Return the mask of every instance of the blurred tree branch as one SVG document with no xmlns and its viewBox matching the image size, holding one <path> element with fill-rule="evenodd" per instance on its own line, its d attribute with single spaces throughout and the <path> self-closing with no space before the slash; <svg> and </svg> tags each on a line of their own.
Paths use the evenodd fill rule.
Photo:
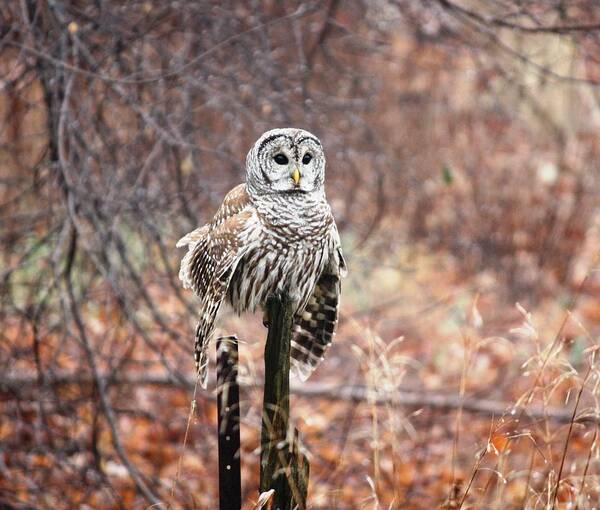
<svg viewBox="0 0 600 510">
<path fill-rule="evenodd" d="M 459 395 L 453 395 L 429 392 L 406 391 L 401 389 L 389 392 L 383 391 L 374 392 L 363 386 L 341 386 L 334 384 L 305 383 L 291 385 L 290 393 L 302 397 L 312 397 L 351 403 L 373 403 L 380 406 L 419 408 L 445 412 L 457 410 L 461 408 L 466 412 L 493 417 L 509 416 L 514 404 L 494 400 L 466 397 L 462 400 Z M 193 390 L 195 381 L 190 378 L 186 380 L 183 386 L 180 382 L 164 376 L 134 375 L 122 376 L 116 375 L 100 377 L 105 387 L 118 386 L 134 387 L 153 386 L 182 390 Z M 35 377 L 5 377 L 0 379 L 0 389 L 24 400 L 32 398 L 37 390 L 43 388 Z M 562 408 L 530 406 L 522 412 L 522 419 L 532 421 L 548 419 L 561 423 L 570 423 L 573 412 L 570 408 Z M 72 374 L 74 375 L 55 375 L 43 384 L 49 388 L 63 386 L 93 387 L 95 378 Z M 575 420 L 580 423 L 600 423 L 600 416 L 593 414 L 581 414 Z M 262 389 L 264 383 L 260 380 L 250 383 L 240 381 L 240 388 L 246 390 Z M 197 390 L 197 397 L 207 401 L 214 398 L 212 391 L 204 390 Z"/>
<path fill-rule="evenodd" d="M 449 0 L 437 0 L 440 5 L 445 9 L 460 13 L 483 25 L 502 27 L 526 33 L 549 33 L 562 35 L 576 33 L 586 33 L 586 35 L 593 32 L 600 31 L 600 22 L 590 23 L 582 22 L 570 25 L 544 25 L 532 15 L 527 12 L 527 7 L 524 6 L 520 9 L 519 16 L 524 17 L 537 22 L 537 26 L 528 26 L 517 23 L 510 22 L 505 16 L 498 16 L 482 15 L 475 11 L 467 8 Z M 555 10 L 559 11 L 560 7 L 557 5 Z M 507 7 L 506 11 L 511 11 Z"/>
</svg>

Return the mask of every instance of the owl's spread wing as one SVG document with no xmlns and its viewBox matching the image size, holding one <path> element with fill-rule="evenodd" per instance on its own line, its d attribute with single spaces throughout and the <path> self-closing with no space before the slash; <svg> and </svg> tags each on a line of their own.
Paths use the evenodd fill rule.
<svg viewBox="0 0 600 510">
<path fill-rule="evenodd" d="M 346 264 L 339 243 L 334 249 L 328 264 L 318 280 L 314 290 L 303 312 L 295 318 L 291 347 L 292 367 L 295 374 L 300 380 L 305 381 L 324 357 L 326 351 L 332 342 L 338 319 L 341 285 L 340 279 L 347 274 Z"/>
<path fill-rule="evenodd" d="M 184 288 L 192 289 L 198 296 L 203 297 L 210 281 L 207 267 L 196 262 L 200 257 L 199 253 L 205 251 L 210 240 L 211 233 L 225 222 L 250 208 L 251 204 L 245 185 L 242 183 L 231 190 L 225 197 L 211 223 L 198 228 L 182 237 L 177 243 L 177 247 L 188 247 L 188 251 L 181 261 L 179 277 L 183 284 Z"/>
<path fill-rule="evenodd" d="M 186 288 L 192 288 L 201 299 L 200 317 L 196 330 L 194 354 L 202 386 L 206 388 L 209 338 L 213 331 L 216 315 L 225 296 L 232 276 L 238 263 L 258 233 L 258 220 L 242 185 L 235 188 L 226 197 L 213 222 L 190 233 L 180 240 L 178 246 L 188 246 L 188 251 L 181 262 L 180 278 Z"/>
</svg>

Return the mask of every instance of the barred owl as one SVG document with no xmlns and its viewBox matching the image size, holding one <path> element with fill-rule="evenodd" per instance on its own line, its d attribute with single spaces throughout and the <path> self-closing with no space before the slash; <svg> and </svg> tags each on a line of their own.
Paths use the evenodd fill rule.
<svg viewBox="0 0 600 510">
<path fill-rule="evenodd" d="M 323 357 L 332 340 L 338 317 L 341 278 L 346 272 L 338 231 L 324 191 L 325 159 L 321 142 L 312 134 L 299 128 L 273 129 L 263 134 L 249 151 L 246 161 L 246 183 L 233 188 L 228 194 L 211 222 L 187 234 L 177 244 L 178 248 L 187 246 L 188 250 L 182 260 L 179 276 L 185 288 L 191 288 L 201 299 L 200 319 L 197 326 L 194 352 L 201 383 L 206 388 L 208 358 L 207 351 L 209 337 L 213 331 L 216 315 L 223 301 L 227 300 L 237 313 L 264 308 L 268 296 L 286 292 L 291 298 L 294 308 L 294 324 L 291 348 L 293 374 L 305 381 Z"/>
</svg>

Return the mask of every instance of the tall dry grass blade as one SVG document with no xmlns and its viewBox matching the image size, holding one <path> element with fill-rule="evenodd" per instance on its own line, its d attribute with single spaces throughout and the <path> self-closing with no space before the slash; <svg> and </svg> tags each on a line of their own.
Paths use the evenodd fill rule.
<svg viewBox="0 0 600 510">
<path fill-rule="evenodd" d="M 188 437 L 192 421 L 196 411 L 196 397 L 200 376 L 198 372 L 196 376 L 192 399 L 190 405 L 187 422 L 182 445 L 182 450 L 179 456 L 177 466 L 176 474 L 172 484 L 170 496 L 174 500 L 175 493 L 175 489 L 179 482 L 183 460 L 185 454 Z"/>
<path fill-rule="evenodd" d="M 565 463 L 568 447 L 571 437 L 574 423 L 580 401 L 587 382 L 592 372 L 593 366 L 593 359 L 589 366 L 577 396 L 568 430 L 567 437 L 563 449 L 560 466 L 552 498 L 551 510 L 554 510 L 557 501 L 559 488 Z"/>
<path fill-rule="evenodd" d="M 598 436 L 598 426 L 596 426 L 594 432 L 593 440 L 592 440 L 586 461 L 586 464 L 582 476 L 580 488 L 579 492 L 577 495 L 576 502 L 574 510 L 578 510 L 579 506 L 579 501 L 584 497 L 585 480 L 587 475 L 590 464 L 591 458 L 596 445 L 596 443 Z"/>
</svg>

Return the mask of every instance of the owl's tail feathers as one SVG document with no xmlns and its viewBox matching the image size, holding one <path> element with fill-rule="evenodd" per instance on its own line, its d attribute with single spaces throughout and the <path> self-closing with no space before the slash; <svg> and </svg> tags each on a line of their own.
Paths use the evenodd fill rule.
<svg viewBox="0 0 600 510">
<path fill-rule="evenodd" d="M 206 296 L 203 300 L 201 313 L 195 334 L 194 356 L 199 377 L 202 388 L 206 389 L 207 385 L 208 361 L 208 348 L 210 343 L 210 339 L 214 331 L 215 320 L 222 301 L 222 294 L 220 291 L 217 296 L 210 294 Z M 220 286 L 215 286 L 214 289 L 220 290 Z"/>
<path fill-rule="evenodd" d="M 201 387 L 207 389 L 208 361 L 208 350 L 210 338 L 214 328 L 213 326 L 214 321 L 210 319 L 206 312 L 200 319 L 196 328 L 195 336 L 194 357 Z"/>
<path fill-rule="evenodd" d="M 302 381 L 306 381 L 323 358 L 327 349 L 331 345 L 338 320 L 340 281 L 337 275 L 327 274 L 322 276 L 316 286 L 313 294 L 309 300 L 303 313 L 296 318 L 291 345 L 292 367 L 292 373 Z"/>
</svg>

